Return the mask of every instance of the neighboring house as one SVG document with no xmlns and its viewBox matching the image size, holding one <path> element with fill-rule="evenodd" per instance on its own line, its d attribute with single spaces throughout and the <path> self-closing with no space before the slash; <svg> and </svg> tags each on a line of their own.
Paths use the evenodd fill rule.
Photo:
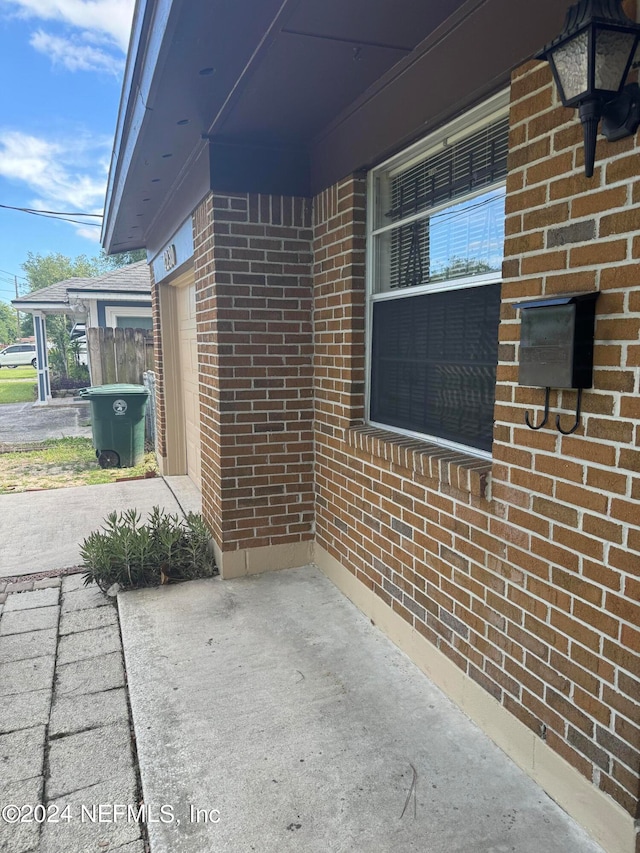
<svg viewBox="0 0 640 853">
<path fill-rule="evenodd" d="M 86 329 L 94 327 L 133 328 L 152 329 L 151 288 L 149 268 L 145 261 L 141 261 L 93 278 L 72 278 L 32 292 L 18 299 L 12 300 L 12 305 L 22 312 L 33 314 L 38 366 L 38 402 L 44 404 L 51 398 L 48 368 L 46 326 L 46 316 L 64 314 L 72 317 Z"/>
<path fill-rule="evenodd" d="M 640 798 L 640 144 L 637 135 L 612 143 L 599 138 L 594 177 L 585 178 L 583 133 L 576 111 L 562 107 L 548 64 L 531 58 L 562 30 L 567 0 L 365 0 L 262 0 L 212 5 L 204 0 L 144 0 L 137 5 L 108 192 L 103 241 L 108 252 L 146 247 L 151 260 L 157 351 L 160 461 L 166 473 L 188 474 L 198 483 L 223 578 L 314 562 L 483 728 L 609 851 L 636 853 Z M 575 380 L 558 379 L 571 304 L 547 306 L 548 331 L 541 332 L 519 302 L 579 294 L 586 360 L 596 292 L 593 385 L 578 393 Z M 540 428 L 545 388 L 558 383 L 547 396 L 552 413 Z M 536 363 L 550 364 L 550 379 L 537 382 Z"/>
</svg>

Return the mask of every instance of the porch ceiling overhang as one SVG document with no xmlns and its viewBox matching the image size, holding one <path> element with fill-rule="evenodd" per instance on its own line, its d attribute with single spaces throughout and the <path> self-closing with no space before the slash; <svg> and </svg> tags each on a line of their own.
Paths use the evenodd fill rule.
<svg viewBox="0 0 640 853">
<path fill-rule="evenodd" d="M 568 0 L 376 0 L 138 0 L 108 186 L 103 242 L 109 253 L 147 246 L 172 217 L 169 211 L 184 202 L 186 215 L 210 188 L 231 191 L 279 192 L 309 196 L 355 170 L 365 168 L 506 84 L 511 70 L 532 55 L 561 28 Z"/>
<path fill-rule="evenodd" d="M 74 312 L 68 302 L 36 302 L 32 300 L 28 301 L 12 300 L 11 305 L 22 313 L 40 313 L 48 315 L 57 314 L 73 314 Z"/>
</svg>

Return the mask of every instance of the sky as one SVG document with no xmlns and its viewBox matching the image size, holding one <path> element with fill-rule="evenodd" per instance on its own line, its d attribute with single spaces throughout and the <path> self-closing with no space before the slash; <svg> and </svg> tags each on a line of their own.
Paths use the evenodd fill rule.
<svg viewBox="0 0 640 853">
<path fill-rule="evenodd" d="M 0 0 L 0 205 L 66 212 L 102 213 L 131 24 L 134 0 Z M 42 254 L 57 252 L 73 257 L 83 254 L 94 256 L 100 252 L 100 228 L 88 223 L 101 223 L 101 219 L 85 220 L 84 224 L 74 224 L 0 208 L 0 300 L 7 301 L 15 297 L 14 275 L 24 289 L 24 272 L 21 267 L 29 251 Z"/>
</svg>

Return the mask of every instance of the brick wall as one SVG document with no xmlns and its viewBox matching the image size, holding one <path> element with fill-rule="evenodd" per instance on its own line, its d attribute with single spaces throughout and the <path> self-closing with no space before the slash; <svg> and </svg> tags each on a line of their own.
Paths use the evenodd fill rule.
<svg viewBox="0 0 640 853">
<path fill-rule="evenodd" d="M 633 816 L 639 815 L 640 721 L 640 450 L 640 387 L 640 216 L 640 157 L 637 138 L 612 145 L 600 140 L 594 180 L 582 177 L 582 131 L 574 113 L 559 107 L 546 65 L 529 64 L 513 76 L 507 230 L 493 464 L 361 425 L 364 412 L 364 181 L 354 177 L 315 198 L 314 265 L 317 543 L 550 747 Z M 517 386 L 519 319 L 512 302 L 543 294 L 600 289 L 597 307 L 595 388 L 584 393 L 582 426 L 573 436 L 562 437 L 552 423 L 537 433 L 523 425 L 527 408 L 538 415 L 544 391 Z M 575 412 L 576 392 L 552 393 L 551 403 L 569 425 Z"/>
<path fill-rule="evenodd" d="M 196 210 L 194 220 L 197 329 L 200 365 L 203 511 L 221 551 L 290 544 L 313 538 L 313 406 L 311 316 L 311 208 L 307 200 L 273 196 L 212 194 Z"/>
<path fill-rule="evenodd" d="M 524 628 L 538 643 L 525 656 L 526 691 L 523 712 L 547 724 L 547 740 L 586 776 L 637 817 L 640 761 L 640 522 L 640 450 L 639 360 L 640 350 L 640 214 L 640 154 L 637 136 L 614 144 L 599 139 L 593 180 L 584 178 L 582 132 L 574 112 L 561 107 L 547 65 L 529 64 L 515 75 L 512 86 L 510 174 L 508 180 L 506 256 L 493 474 L 494 508 L 520 539 L 507 547 L 507 560 L 525 572 L 516 603 L 524 610 Z M 537 434 L 523 426 L 524 411 L 540 405 L 543 391 L 517 386 L 519 318 L 512 305 L 522 297 L 574 292 L 600 291 L 596 307 L 594 388 L 584 393 L 582 427 L 572 436 L 560 436 L 552 422 Z M 552 406 L 570 426 L 576 406 L 576 392 L 552 392 Z M 539 678 L 540 663 L 554 672 L 553 678 Z"/>
</svg>

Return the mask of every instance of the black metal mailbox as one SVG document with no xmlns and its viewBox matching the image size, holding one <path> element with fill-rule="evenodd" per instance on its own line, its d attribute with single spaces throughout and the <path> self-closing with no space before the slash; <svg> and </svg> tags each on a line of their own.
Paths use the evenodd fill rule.
<svg viewBox="0 0 640 853">
<path fill-rule="evenodd" d="M 596 292 L 555 297 L 520 303 L 516 306 L 522 310 L 519 376 L 519 385 L 560 388 L 592 388 L 593 362 L 593 351 Z"/>
</svg>

